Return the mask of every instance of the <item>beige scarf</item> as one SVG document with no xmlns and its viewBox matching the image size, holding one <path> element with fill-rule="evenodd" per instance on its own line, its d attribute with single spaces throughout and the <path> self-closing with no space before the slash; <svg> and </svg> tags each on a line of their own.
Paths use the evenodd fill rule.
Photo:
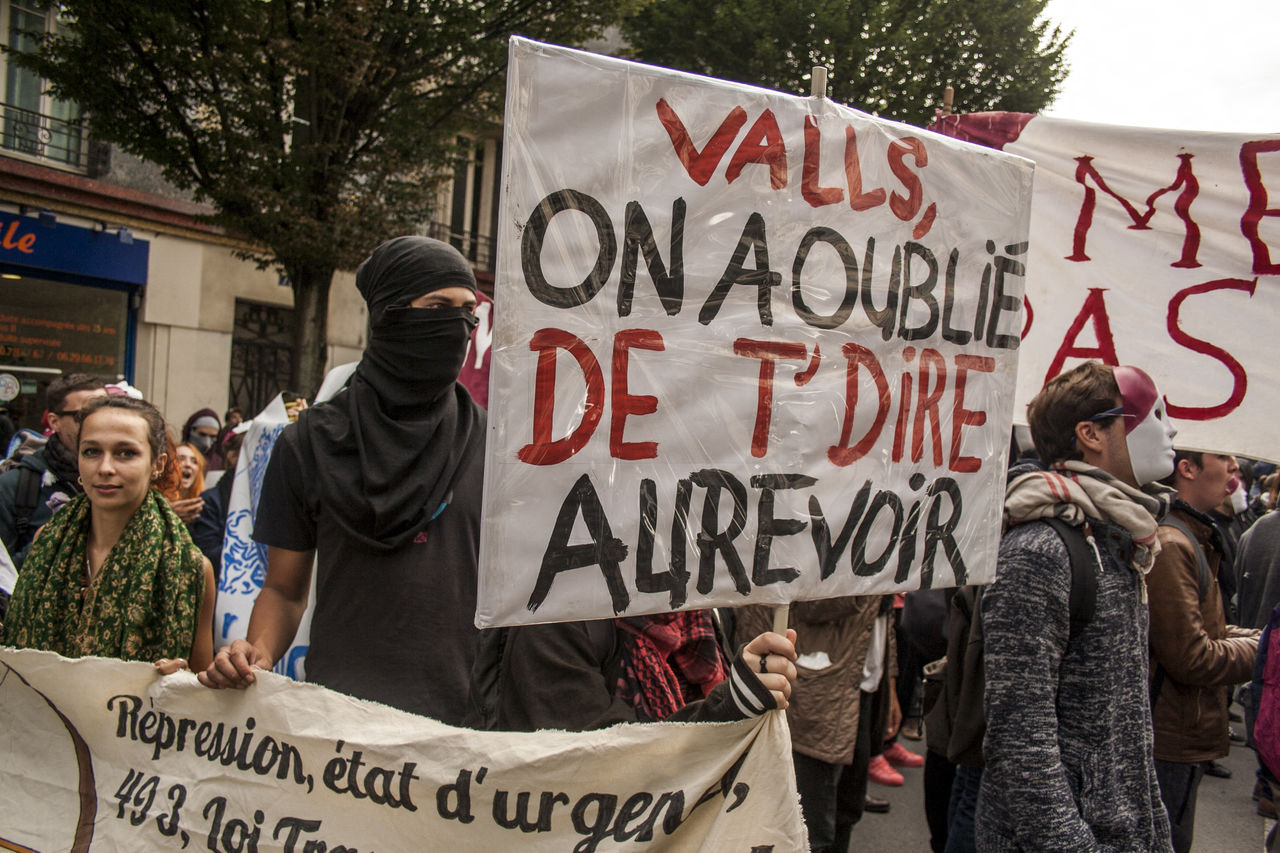
<svg viewBox="0 0 1280 853">
<path fill-rule="evenodd" d="M 1082 526 L 1089 517 L 1116 524 L 1129 532 L 1136 544 L 1132 567 L 1144 575 L 1149 572 L 1160 550 L 1157 534 L 1158 521 L 1167 511 L 1176 491 L 1158 484 L 1151 484 L 1139 491 L 1102 470 L 1079 461 L 1070 460 L 1053 464 L 1051 470 L 1027 473 L 1014 479 L 1007 487 L 1004 508 L 1006 524 L 1010 525 L 1053 516 L 1075 526 Z"/>
</svg>

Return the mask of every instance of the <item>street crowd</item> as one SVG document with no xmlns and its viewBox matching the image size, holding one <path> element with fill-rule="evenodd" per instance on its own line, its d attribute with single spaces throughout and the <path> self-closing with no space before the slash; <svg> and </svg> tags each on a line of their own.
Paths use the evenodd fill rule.
<svg viewBox="0 0 1280 853">
<path fill-rule="evenodd" d="M 865 813 L 890 810 L 872 786 L 904 785 L 904 769 L 921 768 L 932 850 L 1185 851 L 1192 849 L 1198 789 L 1238 737 L 1258 747 L 1257 809 L 1272 817 L 1280 750 L 1280 655 L 1267 655 L 1280 610 L 1280 479 L 1271 463 L 1179 448 L 1159 388 L 1141 367 L 1085 362 L 1051 380 L 1026 408 L 1031 442 L 1011 445 L 997 572 L 991 585 L 793 603 L 785 635 L 773 632 L 773 609 L 762 606 L 479 630 L 474 625 L 487 414 L 457 381 L 475 323 L 476 283 L 467 261 L 451 246 L 424 237 L 398 237 L 376 248 L 355 277 L 372 319 L 368 348 L 346 386 L 329 401 L 299 410 L 276 442 L 263 481 L 253 536 L 268 552 L 268 571 L 244 638 L 215 650 L 213 623 L 227 512 L 247 423 L 239 409 L 196 411 L 176 430 L 130 386 L 83 374 L 62 375 L 47 388 L 46 431 L 14 434 L 0 476 L 0 558 L 4 645 L 153 662 L 162 674 L 189 667 L 209 689 L 245 689 L 282 658 L 312 607 L 306 678 L 334 690 L 460 726 L 492 730 L 593 729 L 624 722 L 738 720 L 784 709 L 790 727 L 796 782 L 812 851 L 859 850 L 857 825 Z M 924 740 L 924 758 L 900 740 Z"/>
</svg>

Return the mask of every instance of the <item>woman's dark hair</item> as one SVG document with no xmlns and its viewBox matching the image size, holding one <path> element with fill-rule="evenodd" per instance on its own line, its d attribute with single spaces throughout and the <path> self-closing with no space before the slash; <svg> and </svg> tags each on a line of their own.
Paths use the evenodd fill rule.
<svg viewBox="0 0 1280 853">
<path fill-rule="evenodd" d="M 76 420 L 78 426 L 82 426 L 86 419 L 95 412 L 105 408 L 120 409 L 138 414 L 148 425 L 147 436 L 153 462 L 167 451 L 166 423 L 160 412 L 152 405 L 143 400 L 136 399 L 126 396 L 98 396 L 90 400 L 79 410 Z"/>
</svg>

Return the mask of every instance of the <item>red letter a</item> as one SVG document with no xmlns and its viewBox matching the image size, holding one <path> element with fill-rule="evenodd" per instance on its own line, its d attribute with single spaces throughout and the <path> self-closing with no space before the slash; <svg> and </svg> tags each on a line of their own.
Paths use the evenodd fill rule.
<svg viewBox="0 0 1280 853">
<path fill-rule="evenodd" d="M 1069 357 L 1096 358 L 1109 365 L 1115 366 L 1119 365 L 1106 307 L 1103 288 L 1089 288 L 1089 295 L 1077 316 L 1065 334 L 1063 342 L 1052 360 L 1044 380 L 1045 385 L 1061 372 L 1065 360 Z M 1075 347 L 1076 338 L 1088 320 L 1092 320 L 1094 331 L 1098 341 L 1098 347 Z"/>
</svg>

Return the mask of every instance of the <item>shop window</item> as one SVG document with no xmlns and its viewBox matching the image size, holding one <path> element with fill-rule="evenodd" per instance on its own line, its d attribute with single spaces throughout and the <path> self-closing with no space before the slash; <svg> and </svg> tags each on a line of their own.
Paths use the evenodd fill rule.
<svg viewBox="0 0 1280 853">
<path fill-rule="evenodd" d="M 43 391 L 50 380 L 63 373 L 90 373 L 112 382 L 124 376 L 128 321 L 128 295 L 126 291 L 77 285 L 30 277 L 0 277 L 0 373 L 10 373 L 19 380 L 21 392 L 7 407 L 19 426 L 37 428 L 44 405 Z"/>
</svg>

